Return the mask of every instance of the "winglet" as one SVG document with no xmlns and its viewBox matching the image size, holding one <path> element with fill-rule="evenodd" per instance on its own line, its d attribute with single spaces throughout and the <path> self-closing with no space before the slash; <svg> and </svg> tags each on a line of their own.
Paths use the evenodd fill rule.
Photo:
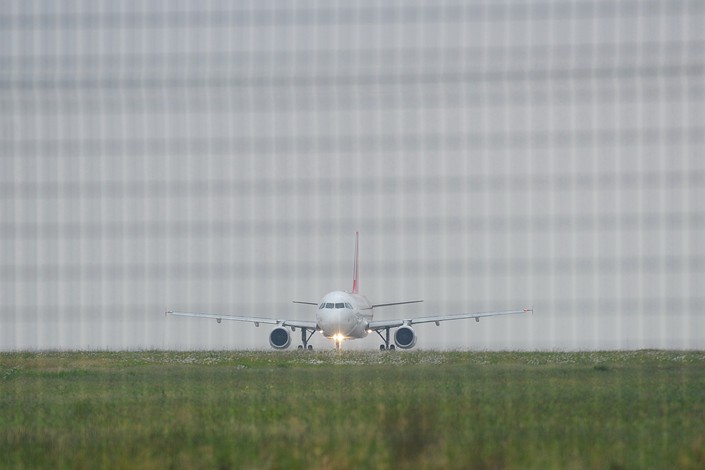
<svg viewBox="0 0 705 470">
<path fill-rule="evenodd" d="M 360 232 L 356 231 L 355 252 L 354 258 L 353 275 L 353 279 L 352 294 L 358 294 L 359 287 L 358 280 L 358 249 L 359 233 Z"/>
</svg>

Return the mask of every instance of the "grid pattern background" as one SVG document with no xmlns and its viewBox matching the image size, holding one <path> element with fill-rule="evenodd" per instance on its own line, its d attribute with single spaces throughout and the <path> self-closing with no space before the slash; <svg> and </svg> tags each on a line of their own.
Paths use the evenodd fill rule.
<svg viewBox="0 0 705 470">
<path fill-rule="evenodd" d="M 0 349 L 268 348 L 266 328 L 163 316 L 166 309 L 305 318 L 314 313 L 290 300 L 316 301 L 328 290 L 349 289 L 355 230 L 361 231 L 361 291 L 376 302 L 425 298 L 424 304 L 379 311 L 380 318 L 535 306 L 534 316 L 419 327 L 419 347 L 493 349 L 705 348 L 705 4 L 700 0 L 443 2 L 199 2 L 5 2 L 0 15 Z M 377 348 L 372 338 L 350 347 Z"/>
</svg>

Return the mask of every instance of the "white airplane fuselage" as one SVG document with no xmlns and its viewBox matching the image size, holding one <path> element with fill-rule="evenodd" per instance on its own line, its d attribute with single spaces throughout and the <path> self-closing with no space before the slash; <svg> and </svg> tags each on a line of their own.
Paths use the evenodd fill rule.
<svg viewBox="0 0 705 470">
<path fill-rule="evenodd" d="M 334 291 L 325 295 L 320 301 L 316 317 L 318 328 L 325 337 L 339 340 L 353 338 L 363 338 L 367 336 L 369 323 L 372 319 L 372 305 L 365 296 L 341 291 Z"/>
</svg>

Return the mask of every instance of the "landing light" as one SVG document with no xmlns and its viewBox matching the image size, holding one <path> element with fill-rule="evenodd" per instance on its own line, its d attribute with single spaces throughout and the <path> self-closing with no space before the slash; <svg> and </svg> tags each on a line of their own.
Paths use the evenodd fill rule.
<svg viewBox="0 0 705 470">
<path fill-rule="evenodd" d="M 332 337 L 335 341 L 339 342 L 346 338 L 341 334 L 336 334 Z"/>
</svg>

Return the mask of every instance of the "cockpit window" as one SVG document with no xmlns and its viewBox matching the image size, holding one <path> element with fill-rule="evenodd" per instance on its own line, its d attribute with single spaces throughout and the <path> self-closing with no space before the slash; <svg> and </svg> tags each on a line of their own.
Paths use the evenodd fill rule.
<svg viewBox="0 0 705 470">
<path fill-rule="evenodd" d="M 343 303 L 336 303 L 335 306 L 336 309 L 340 309 L 345 308 L 345 304 Z"/>
<path fill-rule="evenodd" d="M 352 308 L 351 304 L 347 303 L 345 303 L 345 307 L 348 309 L 352 310 Z"/>
<path fill-rule="evenodd" d="M 325 308 L 325 303 L 321 303 L 319 307 L 319 309 L 321 309 Z"/>
<path fill-rule="evenodd" d="M 334 304 L 332 303 L 326 303 L 325 306 L 325 308 L 334 308 Z"/>
</svg>

